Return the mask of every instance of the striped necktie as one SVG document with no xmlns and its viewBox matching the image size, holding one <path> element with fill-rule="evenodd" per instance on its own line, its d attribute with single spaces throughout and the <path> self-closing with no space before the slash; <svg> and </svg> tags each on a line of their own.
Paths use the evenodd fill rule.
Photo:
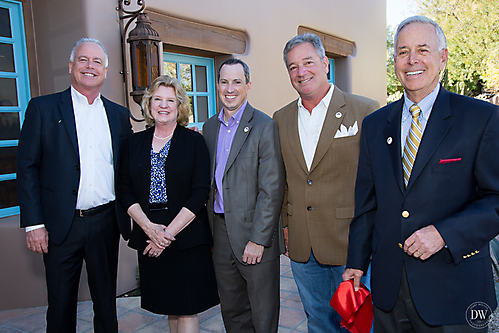
<svg viewBox="0 0 499 333">
<path fill-rule="evenodd" d="M 422 113 L 420 109 L 415 103 L 410 108 L 410 112 L 412 116 L 412 120 L 410 129 L 406 139 L 406 142 L 404 147 L 402 160 L 405 186 L 407 189 L 407 187 L 413 167 L 414 163 L 422 137 L 422 126 L 418 116 Z"/>
</svg>

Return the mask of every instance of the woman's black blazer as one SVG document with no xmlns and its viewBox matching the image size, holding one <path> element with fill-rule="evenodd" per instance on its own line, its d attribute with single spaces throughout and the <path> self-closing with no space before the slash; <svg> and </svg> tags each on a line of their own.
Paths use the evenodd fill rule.
<svg viewBox="0 0 499 333">
<path fill-rule="evenodd" d="M 206 204 L 210 188 L 209 161 L 209 153 L 203 136 L 196 132 L 177 125 L 171 140 L 171 144 L 165 165 L 165 169 L 169 216 L 172 220 L 184 206 L 197 216 L 184 230 L 175 236 L 176 240 L 171 244 L 176 246 L 177 250 L 181 250 L 200 245 L 212 245 L 212 238 L 207 216 Z M 139 203 L 145 214 L 149 216 L 149 200 L 151 163 L 150 153 L 154 131 L 153 127 L 127 137 L 123 148 L 119 170 L 118 187 L 117 197 L 119 202 L 126 211 L 133 203 Z M 141 228 L 134 222 L 129 246 L 141 251 L 146 247 L 148 238 Z M 167 225 L 170 221 L 153 221 Z"/>
</svg>

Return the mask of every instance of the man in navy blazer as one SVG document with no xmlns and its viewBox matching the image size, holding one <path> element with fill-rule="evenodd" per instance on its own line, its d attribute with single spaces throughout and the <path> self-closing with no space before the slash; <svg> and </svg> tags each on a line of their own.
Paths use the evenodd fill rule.
<svg viewBox="0 0 499 333">
<path fill-rule="evenodd" d="M 115 208 L 115 188 L 120 144 L 131 131 L 127 109 L 104 98 L 99 94 L 107 73 L 108 58 L 104 48 L 99 41 L 85 37 L 76 43 L 71 53 L 69 67 L 72 83 L 71 87 L 62 92 L 34 98 L 29 103 L 19 141 L 17 169 L 18 194 L 21 213 L 21 227 L 26 227 L 26 243 L 31 251 L 43 254 L 48 292 L 47 332 L 75 332 L 78 287 L 83 259 L 86 263 L 89 286 L 94 306 L 94 332 L 117 332 L 116 308 L 115 304 L 119 230 L 127 240 L 130 230 L 130 223 L 124 212 Z"/>
<path fill-rule="evenodd" d="M 439 25 L 426 17 L 416 16 L 407 19 L 400 24 L 395 35 L 394 57 L 396 74 L 405 89 L 403 98 L 375 112 L 364 119 L 356 187 L 356 211 L 350 227 L 348 259 L 344 279 L 354 279 L 354 285 L 357 289 L 359 280 L 372 259 L 372 291 L 374 306 L 375 332 L 472 332 L 487 325 L 486 317 L 496 306 L 488 243 L 499 231 L 499 108 L 491 104 L 448 92 L 439 83 L 439 73 L 444 70 L 448 57 L 445 35 Z M 404 183 L 403 154 L 408 134 L 414 144 L 412 122 L 417 123 L 422 135 L 407 185 Z M 420 109 L 411 116 L 410 108 L 415 103 Z"/>
</svg>

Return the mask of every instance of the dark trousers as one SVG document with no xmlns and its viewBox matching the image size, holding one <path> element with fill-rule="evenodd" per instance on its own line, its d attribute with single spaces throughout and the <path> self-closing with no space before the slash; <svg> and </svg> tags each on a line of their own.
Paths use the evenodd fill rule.
<svg viewBox="0 0 499 333">
<path fill-rule="evenodd" d="M 412 299 L 404 265 L 401 284 L 397 300 L 395 306 L 391 311 L 386 312 L 374 306 L 374 333 L 430 333 L 488 333 L 488 328 L 478 330 L 467 324 L 434 326 L 428 324 L 420 317 Z"/>
<path fill-rule="evenodd" d="M 222 316 L 227 333 L 266 333 L 277 332 L 278 327 L 280 294 L 279 285 L 279 262 L 278 258 L 254 265 L 246 265 L 239 262 L 233 254 L 228 237 L 225 222 L 221 217 L 215 215 L 213 230 L 214 245 L 213 256 L 216 277 L 219 291 Z"/>
<path fill-rule="evenodd" d="M 118 332 L 116 312 L 116 284 L 119 238 L 119 232 L 116 220 L 114 204 L 101 212 L 89 217 L 74 217 L 72 225 L 68 235 L 62 244 L 56 245 L 50 242 L 50 232 L 48 253 L 44 257 L 48 295 L 47 328 L 46 332 L 50 333 L 61 332 L 76 332 L 77 302 L 77 297 L 82 265 L 85 260 L 88 277 L 88 284 L 93 303 L 95 332 Z"/>
</svg>

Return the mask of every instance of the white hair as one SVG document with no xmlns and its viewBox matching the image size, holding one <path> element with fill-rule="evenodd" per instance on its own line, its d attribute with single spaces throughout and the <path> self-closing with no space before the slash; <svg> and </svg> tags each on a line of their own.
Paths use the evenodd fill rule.
<svg viewBox="0 0 499 333">
<path fill-rule="evenodd" d="M 75 52 L 78 46 L 83 43 L 89 42 L 97 44 L 102 50 L 104 52 L 105 56 L 105 68 L 107 68 L 109 63 L 108 58 L 107 52 L 102 44 L 99 40 L 87 37 L 84 37 L 77 41 L 73 47 L 70 56 L 70 62 L 73 63 L 74 59 Z"/>
</svg>

